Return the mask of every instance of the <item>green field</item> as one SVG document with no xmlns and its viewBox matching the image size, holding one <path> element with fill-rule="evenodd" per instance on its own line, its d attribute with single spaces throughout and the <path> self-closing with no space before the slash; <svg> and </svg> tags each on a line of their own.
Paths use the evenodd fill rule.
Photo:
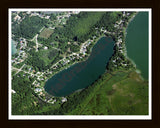
<svg viewBox="0 0 160 128">
<path fill-rule="evenodd" d="M 48 39 L 53 32 L 53 30 L 46 28 L 40 33 L 39 37 L 40 36 L 42 38 Z"/>
<path fill-rule="evenodd" d="M 117 72 L 111 75 L 109 74 L 104 76 L 103 79 L 100 79 L 92 92 L 85 98 L 83 102 L 78 105 L 77 106 L 75 110 L 71 111 L 66 114 L 77 115 L 147 115 L 148 113 L 148 83 L 142 80 L 139 75 L 135 72 L 134 71 L 130 72 Z"/>
<path fill-rule="evenodd" d="M 74 31 L 75 29 L 75 35 L 81 36 L 84 35 L 89 32 L 91 27 L 97 23 L 102 17 L 104 14 L 104 12 L 94 13 L 96 12 L 89 12 L 87 16 L 88 17 L 81 18 L 78 23 L 79 24 L 75 24 L 75 26 L 73 26 Z"/>
<path fill-rule="evenodd" d="M 49 64 L 54 60 L 58 53 L 58 50 L 54 49 L 55 48 L 51 48 L 47 50 L 45 50 L 43 49 L 39 51 L 39 55 L 41 59 L 45 62 L 45 65 L 48 65 Z M 52 52 L 52 56 L 51 54 Z M 51 56 L 51 57 L 50 58 L 50 56 Z"/>
</svg>

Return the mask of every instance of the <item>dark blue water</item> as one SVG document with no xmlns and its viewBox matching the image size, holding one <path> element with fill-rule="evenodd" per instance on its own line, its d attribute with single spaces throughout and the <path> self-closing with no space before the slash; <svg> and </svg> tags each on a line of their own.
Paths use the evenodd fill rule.
<svg viewBox="0 0 160 128">
<path fill-rule="evenodd" d="M 99 76 L 105 72 L 107 63 L 112 55 L 113 53 L 114 41 L 110 38 L 102 37 L 95 45 L 92 50 L 92 52 L 90 56 L 86 61 L 79 63 L 76 64 L 67 69 L 66 69 L 55 75 L 47 81 L 44 88 L 50 94 L 54 96 L 66 96 L 76 91 L 77 90 L 85 88 L 92 84 L 95 80 L 97 80 Z"/>
</svg>

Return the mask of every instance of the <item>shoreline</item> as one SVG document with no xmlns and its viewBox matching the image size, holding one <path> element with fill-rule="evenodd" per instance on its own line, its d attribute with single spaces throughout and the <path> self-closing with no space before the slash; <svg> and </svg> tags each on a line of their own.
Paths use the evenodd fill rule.
<svg viewBox="0 0 160 128">
<path fill-rule="evenodd" d="M 68 69 L 72 67 L 73 66 L 74 66 L 79 63 L 85 62 L 90 56 L 92 52 L 92 50 L 97 43 L 99 39 L 103 38 L 101 37 L 105 37 L 107 36 L 103 35 L 99 37 L 95 40 L 93 47 L 90 49 L 90 54 L 89 54 L 87 58 L 86 56 L 86 59 L 79 62 L 76 62 L 61 70 L 62 71 L 58 71 L 53 75 L 52 75 L 47 79 L 44 81 L 44 85 L 40 87 L 42 87 L 44 89 L 45 93 L 46 93 L 54 97 L 60 97 L 58 96 L 53 96 L 53 95 L 48 93 L 45 89 L 46 82 L 57 74 L 62 72 L 63 71 Z M 77 91 L 72 92 L 74 93 Z M 82 91 L 84 89 L 83 87 Z M 79 90 L 80 90 L 80 89 L 79 88 Z"/>
<path fill-rule="evenodd" d="M 142 71 L 139 69 L 138 69 L 136 64 L 133 59 L 130 58 L 127 54 L 126 40 L 127 30 L 130 23 L 132 22 L 139 12 L 136 12 L 135 15 L 132 16 L 129 20 L 127 26 L 125 30 L 125 36 L 124 34 L 125 44 L 124 42 L 125 46 L 125 50 L 124 54 L 127 59 L 129 59 L 130 62 L 131 60 L 131 62 L 134 66 L 136 68 L 135 71 L 139 74 L 141 79 L 145 81 L 146 80 L 148 81 L 148 79 L 146 79 L 142 76 Z"/>
<path fill-rule="evenodd" d="M 89 54 L 87 58 L 86 56 L 86 59 L 82 61 L 78 62 L 76 62 L 66 68 L 65 68 L 60 71 L 57 71 L 54 75 L 50 77 L 45 81 L 44 80 L 44 85 L 41 87 L 44 89 L 45 93 L 49 94 L 49 95 L 53 96 L 54 95 L 50 94 L 45 90 L 45 88 L 46 82 L 57 74 L 62 72 L 62 71 L 67 70 L 67 69 L 72 67 L 73 66 L 74 66 L 79 63 L 85 62 L 90 56 L 92 52 L 92 50 L 97 43 L 101 38 L 106 37 L 107 36 L 103 35 L 99 37 L 95 40 L 93 47 L 90 49 L 90 54 Z M 80 89 L 77 89 L 79 90 L 83 90 L 84 88 Z M 72 92 L 74 93 L 78 91 L 77 90 L 76 91 Z M 54 96 L 55 97 L 60 97 L 58 96 Z"/>
<path fill-rule="evenodd" d="M 12 42 L 11 47 L 11 54 L 13 51 L 13 54 L 11 55 L 13 55 L 19 51 L 16 49 L 16 47 L 18 42 L 17 42 L 12 39 L 11 40 L 11 44 Z"/>
</svg>

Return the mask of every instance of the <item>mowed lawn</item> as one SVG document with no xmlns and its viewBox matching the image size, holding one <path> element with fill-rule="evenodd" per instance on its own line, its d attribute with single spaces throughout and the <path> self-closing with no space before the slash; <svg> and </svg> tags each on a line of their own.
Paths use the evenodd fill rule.
<svg viewBox="0 0 160 128">
<path fill-rule="evenodd" d="M 98 86 L 95 87 L 94 91 L 90 94 L 88 96 L 76 109 L 69 113 L 70 114 L 85 115 L 147 115 L 148 113 L 148 83 L 147 81 L 143 81 L 140 77 L 136 72 L 132 71 L 133 72 L 117 72 L 111 75 L 105 76 Z"/>
<path fill-rule="evenodd" d="M 40 33 L 39 37 L 43 38 L 48 39 L 53 32 L 53 30 L 48 28 L 46 28 Z"/>
</svg>

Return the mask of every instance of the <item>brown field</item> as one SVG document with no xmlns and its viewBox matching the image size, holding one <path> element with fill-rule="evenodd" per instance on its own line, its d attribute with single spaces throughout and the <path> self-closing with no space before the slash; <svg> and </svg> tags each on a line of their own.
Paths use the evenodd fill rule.
<svg viewBox="0 0 160 128">
<path fill-rule="evenodd" d="M 39 36 L 46 39 L 50 37 L 50 36 L 53 32 L 53 30 L 46 28 L 40 33 L 40 35 Z"/>
</svg>

